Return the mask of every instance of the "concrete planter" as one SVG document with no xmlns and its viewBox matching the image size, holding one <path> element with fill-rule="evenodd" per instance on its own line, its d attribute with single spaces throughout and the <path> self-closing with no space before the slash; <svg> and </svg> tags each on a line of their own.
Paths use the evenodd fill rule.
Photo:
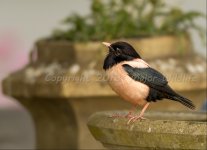
<svg viewBox="0 0 207 150">
<path fill-rule="evenodd" d="M 206 149 L 207 145 L 207 140 L 206 142 L 207 134 L 207 127 L 206 123 L 207 119 L 205 113 L 190 113 L 178 112 L 180 113 L 172 112 L 156 112 L 146 113 L 147 120 L 137 121 L 133 124 L 129 125 L 126 125 L 127 119 L 122 118 L 116 119 L 107 117 L 115 112 L 101 112 L 93 115 L 89 118 L 88 126 L 93 136 L 106 147 L 110 149 L 135 149 L 139 150 L 152 149 L 167 150 L 165 149 L 180 150 L 202 150 Z M 125 112 L 118 112 L 121 113 L 127 113 Z M 173 119 L 175 120 L 168 120 Z"/>
<path fill-rule="evenodd" d="M 102 62 L 107 52 L 105 48 L 101 43 L 101 41 L 97 42 L 77 42 L 71 43 L 67 41 L 57 41 L 44 40 L 36 42 L 39 61 L 50 62 L 55 60 L 61 62 L 61 61 L 72 62 L 76 58 L 77 63 L 78 63 L 84 66 L 85 64 L 90 63 L 91 60 L 95 58 L 95 59 L 98 63 Z M 136 50 L 138 50 L 141 56 L 146 59 L 162 58 L 169 57 L 184 55 L 187 55 L 191 53 L 193 49 L 191 41 L 189 37 L 190 36 L 179 36 L 181 37 L 167 35 L 165 36 L 161 36 L 145 38 L 133 39 L 119 39 L 130 43 L 134 46 Z M 70 59 L 68 59 L 68 56 L 70 56 Z M 108 42 L 112 42 L 114 41 L 110 41 Z M 119 40 L 114 40 L 117 41 Z"/>
</svg>

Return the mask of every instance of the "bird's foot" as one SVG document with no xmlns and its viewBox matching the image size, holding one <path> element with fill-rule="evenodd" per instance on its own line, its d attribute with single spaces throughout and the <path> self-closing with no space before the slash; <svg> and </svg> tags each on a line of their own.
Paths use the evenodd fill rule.
<svg viewBox="0 0 207 150">
<path fill-rule="evenodd" d="M 128 114 L 124 116 L 124 117 L 129 119 L 133 117 L 132 113 L 130 111 Z"/>
<path fill-rule="evenodd" d="M 145 118 L 141 115 L 137 116 L 134 116 L 130 117 L 130 118 L 127 123 L 128 125 L 132 122 L 133 123 L 137 120 L 144 120 L 148 118 Z"/>
</svg>

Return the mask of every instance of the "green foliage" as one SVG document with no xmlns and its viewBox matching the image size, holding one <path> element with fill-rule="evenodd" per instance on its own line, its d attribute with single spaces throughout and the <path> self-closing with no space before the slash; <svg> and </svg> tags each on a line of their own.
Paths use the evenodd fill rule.
<svg viewBox="0 0 207 150">
<path fill-rule="evenodd" d="M 205 17 L 204 15 L 196 11 L 184 12 L 179 8 L 169 8 L 163 0 L 107 0 L 92 0 L 91 10 L 91 14 L 86 16 L 81 16 L 77 14 L 72 15 L 66 18 L 63 22 L 64 25 L 68 27 L 67 30 L 55 30 L 53 34 L 52 38 L 57 40 L 62 39 L 73 41 L 105 40 L 108 40 L 122 38 L 129 38 L 161 35 L 168 34 L 174 34 L 179 35 L 188 33 L 191 28 L 197 31 L 201 37 L 205 37 L 205 30 L 197 24 L 195 19 L 199 17 Z"/>
</svg>

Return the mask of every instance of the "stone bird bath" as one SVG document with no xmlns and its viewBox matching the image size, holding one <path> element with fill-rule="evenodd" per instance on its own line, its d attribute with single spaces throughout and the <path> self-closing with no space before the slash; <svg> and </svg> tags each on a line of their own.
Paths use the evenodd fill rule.
<svg viewBox="0 0 207 150">
<path fill-rule="evenodd" d="M 115 113 L 114 111 L 109 111 L 107 112 L 99 112 L 94 114 L 89 118 L 88 125 L 90 131 L 93 136 L 107 148 L 112 149 L 134 149 L 138 150 L 153 149 L 165 149 L 187 150 L 191 149 L 196 150 L 206 149 L 207 145 L 206 142 L 207 136 L 206 113 L 176 112 L 149 112 L 144 115 L 149 119 L 145 120 L 137 121 L 127 126 L 127 119 L 123 118 L 110 118 L 109 116 Z M 122 114 L 126 114 L 127 112 L 121 111 L 116 113 Z"/>
</svg>

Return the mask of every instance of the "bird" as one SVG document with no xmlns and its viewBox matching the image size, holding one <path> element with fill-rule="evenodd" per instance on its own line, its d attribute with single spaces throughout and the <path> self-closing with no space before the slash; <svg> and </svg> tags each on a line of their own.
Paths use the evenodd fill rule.
<svg viewBox="0 0 207 150">
<path fill-rule="evenodd" d="M 129 43 L 122 41 L 118 41 L 113 43 L 102 42 L 108 49 L 108 53 L 104 59 L 103 68 L 105 70 L 108 82 L 113 91 L 119 95 L 123 99 L 127 101 L 133 105 L 133 109 L 124 117 L 130 118 L 127 123 L 128 124 L 137 120 L 147 119 L 143 117 L 146 110 L 151 102 L 156 102 L 163 99 L 167 99 L 179 102 L 185 106 L 193 110 L 195 106 L 192 101 L 182 96 L 177 93 L 169 86 L 167 78 L 161 73 L 155 69 L 150 66 L 147 62 L 143 60 L 136 50 Z M 133 110 L 139 106 L 143 107 L 139 115 L 132 115 Z"/>
</svg>

